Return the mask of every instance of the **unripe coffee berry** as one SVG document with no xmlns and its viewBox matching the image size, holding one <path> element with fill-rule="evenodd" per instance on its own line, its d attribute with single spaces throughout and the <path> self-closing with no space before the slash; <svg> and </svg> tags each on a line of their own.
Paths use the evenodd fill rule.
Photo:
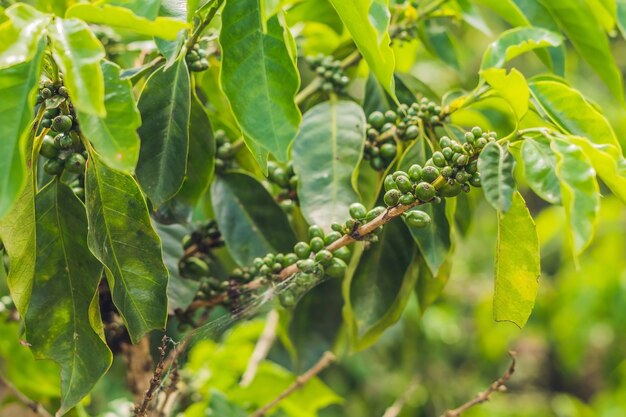
<svg viewBox="0 0 626 417">
<path fill-rule="evenodd" d="M 339 258 L 333 257 L 330 263 L 325 269 L 325 274 L 332 278 L 343 278 L 347 269 L 347 265 L 346 262 Z"/>
<path fill-rule="evenodd" d="M 385 117 L 382 112 L 378 111 L 374 111 L 376 112 L 371 113 L 368 118 L 368 123 L 373 127 L 377 129 L 381 128 L 385 122 Z"/>
<path fill-rule="evenodd" d="M 73 153 L 65 162 L 65 167 L 69 172 L 76 173 L 81 173 L 84 171 L 85 163 L 85 159 L 82 155 L 78 153 Z"/>
<path fill-rule="evenodd" d="M 324 266 L 328 266 L 331 262 L 333 258 L 333 254 L 329 251 L 324 249 L 318 252 L 315 257 L 315 261 L 320 263 L 320 264 Z"/>
<path fill-rule="evenodd" d="M 398 187 L 398 190 L 403 193 L 408 193 L 413 191 L 413 185 L 412 183 L 407 176 L 401 175 L 399 175 L 395 180 L 396 183 Z"/>
<path fill-rule="evenodd" d="M 442 152 L 437 151 L 433 153 L 432 158 L 434 165 L 435 165 L 439 167 L 443 167 L 447 165 L 446 159 L 442 153 Z"/>
<path fill-rule="evenodd" d="M 72 126 L 72 121 L 68 116 L 64 115 L 60 115 L 53 118 L 52 123 L 52 128 L 57 131 L 60 132 L 66 132 L 70 130 Z"/>
<path fill-rule="evenodd" d="M 367 211 L 365 207 L 360 203 L 354 203 L 350 205 L 349 210 L 350 216 L 354 219 L 355 219 L 359 220 L 365 218 L 367 214 Z"/>
<path fill-rule="evenodd" d="M 481 187 L 481 181 L 479 172 L 477 172 L 473 174 L 469 180 L 469 184 L 475 187 Z"/>
<path fill-rule="evenodd" d="M 64 168 L 64 163 L 62 160 L 54 158 L 55 159 L 50 159 L 44 163 L 43 168 L 45 172 L 51 175 L 58 175 L 62 173 Z"/>
<path fill-rule="evenodd" d="M 402 195 L 399 200 L 399 203 L 403 205 L 410 205 L 414 203 L 415 201 L 415 196 L 412 194 L 408 193 Z"/>
<path fill-rule="evenodd" d="M 387 206 L 395 206 L 398 202 L 402 194 L 399 190 L 393 189 L 388 191 L 387 191 L 384 196 L 384 201 Z"/>
<path fill-rule="evenodd" d="M 297 263 L 298 268 L 304 272 L 312 272 L 315 268 L 316 264 L 314 260 L 312 259 L 302 259 L 304 260 L 299 260 Z"/>
<path fill-rule="evenodd" d="M 325 236 L 324 241 L 325 244 L 328 245 L 336 241 L 342 237 L 342 234 L 338 232 L 334 231 L 331 231 Z"/>
<path fill-rule="evenodd" d="M 383 144 L 380 148 L 380 156 L 385 159 L 387 160 L 391 160 L 396 156 L 397 152 L 397 150 L 396 145 L 389 143 L 385 143 L 387 144 Z"/>
<path fill-rule="evenodd" d="M 430 216 L 426 213 L 419 210 L 415 210 L 408 213 L 405 217 L 407 224 L 412 227 L 419 228 L 423 228 L 428 226 L 431 224 L 431 220 Z"/>
<path fill-rule="evenodd" d="M 53 137 L 46 135 L 43 140 L 40 151 L 41 155 L 47 158 L 54 158 L 58 156 L 59 152 L 59 148 L 55 141 Z"/>
<path fill-rule="evenodd" d="M 426 182 L 420 182 L 416 187 L 415 191 L 415 195 L 419 200 L 423 202 L 427 202 L 431 200 L 435 197 L 436 193 L 435 189 L 430 183 Z"/>
<path fill-rule="evenodd" d="M 349 248 L 345 246 L 338 249 L 333 252 L 334 257 L 337 258 L 341 259 L 346 262 L 349 262 L 351 256 L 351 252 Z"/>
<path fill-rule="evenodd" d="M 325 245 L 323 239 L 319 237 L 315 237 L 310 240 L 310 248 L 312 252 L 317 252 L 323 249 Z"/>
<path fill-rule="evenodd" d="M 392 189 L 398 189 L 398 187 L 392 175 L 387 175 L 384 181 L 384 187 L 385 191 L 388 191 Z"/>
<path fill-rule="evenodd" d="M 409 125 L 411 126 L 408 126 L 405 132 L 404 137 L 409 140 L 412 140 L 418 137 L 419 133 L 419 129 L 418 127 L 414 125 Z"/>
<path fill-rule="evenodd" d="M 476 139 L 480 138 L 482 136 L 483 132 L 481 128 L 477 126 L 476 126 L 471 129 L 471 132 Z"/>
<path fill-rule="evenodd" d="M 413 181 L 416 182 L 420 181 L 422 177 L 422 168 L 420 165 L 414 164 L 409 168 L 408 173 L 409 178 Z"/>
<path fill-rule="evenodd" d="M 427 166 L 423 168 L 421 176 L 423 181 L 430 182 L 428 183 L 432 182 L 439 177 L 440 174 L 439 169 L 433 166 Z"/>
<path fill-rule="evenodd" d="M 366 219 L 367 223 L 373 220 L 385 211 L 385 207 L 376 206 L 378 207 L 375 207 L 367 213 Z"/>
<path fill-rule="evenodd" d="M 308 235 L 310 239 L 317 237 L 324 238 L 324 233 L 323 229 L 319 226 L 315 225 L 313 225 L 309 227 L 308 231 Z"/>
<path fill-rule="evenodd" d="M 299 242 L 295 244 L 294 249 L 294 253 L 296 254 L 299 259 L 305 259 L 309 257 L 311 252 L 311 248 L 310 247 L 307 243 L 303 242 Z"/>
<path fill-rule="evenodd" d="M 386 122 L 389 123 L 395 124 L 397 118 L 397 114 L 393 111 L 391 110 L 387 110 L 384 115 L 385 119 Z"/>
</svg>

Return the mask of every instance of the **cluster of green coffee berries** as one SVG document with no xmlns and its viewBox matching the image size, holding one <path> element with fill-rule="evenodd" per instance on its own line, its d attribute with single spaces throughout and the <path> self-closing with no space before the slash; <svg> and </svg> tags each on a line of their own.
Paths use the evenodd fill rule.
<svg viewBox="0 0 626 417">
<path fill-rule="evenodd" d="M 273 161 L 268 161 L 268 180 L 280 188 L 280 190 L 276 198 L 279 203 L 284 210 L 289 213 L 293 210 L 294 205 L 298 203 L 297 192 L 298 178 L 293 169 L 293 165 L 290 160 L 284 167 Z"/>
<path fill-rule="evenodd" d="M 195 280 L 199 280 L 210 275 L 210 265 L 212 262 L 211 250 L 224 246 L 224 241 L 215 221 L 209 220 L 199 225 L 191 234 L 185 236 L 182 242 L 183 248 L 190 256 L 184 256 L 179 263 L 179 271 L 182 277 Z"/>
<path fill-rule="evenodd" d="M 185 59 L 188 65 L 189 70 L 195 72 L 200 72 L 205 71 L 209 68 L 208 55 L 209 55 L 206 49 L 201 48 L 199 43 L 195 43 L 191 49 L 186 53 Z"/>
<path fill-rule="evenodd" d="M 321 86 L 321 90 L 326 93 L 335 92 L 339 93 L 343 91 L 345 87 L 349 84 L 350 80 L 341 67 L 341 62 L 335 59 L 331 56 L 325 56 L 322 54 L 307 57 L 306 61 L 313 72 L 315 72 L 322 82 Z"/>
<path fill-rule="evenodd" d="M 234 158 L 237 150 L 232 144 L 230 139 L 223 130 L 219 129 L 215 131 L 214 135 L 216 143 L 216 151 L 215 168 L 217 172 L 223 172 L 233 168 L 236 166 Z"/>
<path fill-rule="evenodd" d="M 57 102 L 57 103 L 65 101 L 68 97 L 68 92 L 66 88 L 63 84 L 62 79 L 55 81 L 47 80 L 42 83 L 38 93 L 36 103 L 39 104 L 47 101 L 48 103 Z M 51 119 L 47 118 L 43 118 L 42 123 L 43 127 L 50 127 L 51 123 Z"/>
</svg>

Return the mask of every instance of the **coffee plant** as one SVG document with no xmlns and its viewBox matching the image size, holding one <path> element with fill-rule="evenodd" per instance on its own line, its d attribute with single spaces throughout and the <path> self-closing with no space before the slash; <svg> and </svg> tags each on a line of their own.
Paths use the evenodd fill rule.
<svg viewBox="0 0 626 417">
<path fill-rule="evenodd" d="M 256 0 L 42 1 L 0 1 L 0 238 L 9 297 L 2 297 L 0 314 L 21 324 L 14 331 L 33 358 L 52 360 L 60 371 L 60 391 L 29 405 L 38 413 L 85 415 L 88 398 L 119 357 L 126 360 L 135 395 L 131 415 L 203 415 L 240 416 L 270 403 L 254 415 L 316 416 L 317 410 L 339 399 L 315 374 L 337 356 L 339 361 L 373 345 L 399 320 L 414 293 L 423 311 L 444 292 L 459 246 L 475 213 L 489 210 L 498 229 L 493 274 L 493 317 L 523 327 L 531 315 L 541 280 L 539 237 L 532 214 L 549 205 L 562 207 L 568 256 L 576 266 L 593 238 L 603 198 L 611 194 L 626 204 L 626 164 L 618 137 L 601 107 L 578 90 L 565 71 L 565 58 L 577 52 L 622 107 L 624 98 L 623 79 L 611 52 L 608 35 L 626 26 L 624 3 L 608 1 L 340 0 L 264 1 Z M 178 380 L 195 376 L 193 345 L 220 336 L 224 325 L 270 311 L 279 317 L 281 343 L 293 358 L 330 350 L 300 385 L 320 402 L 271 402 L 276 395 L 250 390 L 195 391 L 192 383 L 181 389 Z M 470 88 L 420 81 L 410 69 L 433 58 L 460 72 L 459 32 L 472 30 L 490 38 L 481 59 L 463 69 Z M 485 12 L 510 26 L 496 35 L 485 25 Z M 298 371 L 282 356 L 280 371 L 290 378 Z M 137 373 L 130 359 L 144 356 L 148 367 Z M 235 386 L 244 372 L 223 369 Z M 317 333 L 321 322 L 333 324 L 322 340 Z M 232 334 L 223 342 L 235 349 L 240 346 Z"/>
</svg>

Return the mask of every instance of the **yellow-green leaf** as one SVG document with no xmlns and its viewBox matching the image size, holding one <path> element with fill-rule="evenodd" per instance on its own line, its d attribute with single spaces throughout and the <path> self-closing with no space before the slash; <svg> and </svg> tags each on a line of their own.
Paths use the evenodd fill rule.
<svg viewBox="0 0 626 417">
<path fill-rule="evenodd" d="M 479 73 L 485 80 L 511 107 L 515 115 L 518 123 L 528 111 L 530 94 L 525 77 L 514 67 L 507 76 L 505 69 L 490 68 Z"/>
<path fill-rule="evenodd" d="M 25 3 L 17 3 L 6 9 L 5 13 L 10 20 L 0 25 L 0 68 L 4 68 L 8 67 L 31 60 L 35 55 L 37 51 L 37 46 L 39 41 L 51 19 L 51 15 L 42 13 Z"/>
<path fill-rule="evenodd" d="M 496 321 L 510 321 L 521 327 L 525 325 L 533 309 L 538 289 L 538 281 L 540 274 L 540 259 L 539 244 L 535 222 L 533 220 L 523 198 L 519 192 L 514 192 L 511 208 L 507 213 L 498 212 L 498 234 L 495 271 L 494 317 Z"/>
<path fill-rule="evenodd" d="M 489 45 L 483 56 L 481 67 L 482 70 L 494 67 L 502 67 L 505 63 L 518 56 L 526 52 L 542 48 L 557 46 L 562 43 L 562 35 L 542 28 L 532 27 L 519 27 L 503 32 L 498 39 Z"/>
</svg>

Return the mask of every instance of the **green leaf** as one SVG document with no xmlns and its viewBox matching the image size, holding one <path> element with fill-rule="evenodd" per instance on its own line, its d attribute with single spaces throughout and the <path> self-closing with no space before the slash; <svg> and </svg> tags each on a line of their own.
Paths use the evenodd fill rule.
<svg viewBox="0 0 626 417">
<path fill-rule="evenodd" d="M 395 67 L 395 58 L 390 45 L 390 37 L 388 31 L 388 19 L 381 18 L 377 19 L 371 16 L 372 12 L 384 8 L 388 14 L 387 5 L 388 1 L 382 0 L 373 1 L 369 0 L 330 0 L 353 39 L 372 72 L 395 101 L 395 90 L 393 74 Z"/>
<path fill-rule="evenodd" d="M 511 321 L 521 328 L 525 325 L 533 309 L 538 289 L 538 281 L 540 273 L 540 259 L 539 244 L 536 227 L 523 198 L 519 192 L 514 192 L 511 209 L 506 213 L 498 212 L 498 232 L 495 271 L 494 315 L 495 321 Z"/>
<path fill-rule="evenodd" d="M 87 221 L 84 207 L 68 186 L 55 179 L 38 193 L 35 200 L 36 214 L 36 241 L 37 253 L 34 278 L 30 303 L 25 318 L 26 336 L 35 357 L 55 360 L 61 367 L 61 407 L 57 414 L 62 415 L 84 398 L 108 369 L 112 361 L 112 355 L 105 342 L 100 319 L 97 290 L 103 268 L 87 249 Z"/>
<path fill-rule="evenodd" d="M 54 23 L 49 26 L 49 33 L 52 43 L 52 48 L 56 61 L 64 76 L 64 83 L 67 88 L 73 104 L 77 109 L 85 113 L 104 117 L 106 113 L 104 102 L 104 80 L 100 64 L 105 56 L 104 48 L 93 33 L 85 23 L 76 19 L 67 19 L 55 18 Z"/>
<path fill-rule="evenodd" d="M 622 37 L 626 38 L 626 0 L 617 0 L 617 25 L 622 35 Z"/>
<path fill-rule="evenodd" d="M 157 18 L 159 11 L 161 0 L 114 0 L 107 2 L 113 5 L 120 6 L 124 7 L 132 11 L 135 15 L 144 17 L 148 19 L 153 20 Z"/>
<path fill-rule="evenodd" d="M 130 175 L 110 169 L 91 152 L 86 175 L 85 186 L 87 214 L 89 222 L 88 244 L 91 251 L 104 265 L 113 301 L 122 317 L 133 343 L 137 343 L 144 334 L 154 329 L 164 328 L 167 314 L 167 289 L 168 273 L 162 259 L 160 239 L 150 224 L 149 212 L 138 184 Z"/>
<path fill-rule="evenodd" d="M 348 285 L 350 290 L 345 296 L 346 308 L 350 309 L 354 318 L 356 327 L 356 334 L 352 335 L 354 345 L 357 350 L 365 349 L 375 342 L 385 330 L 398 320 L 407 303 L 418 276 L 415 260 L 416 250 L 411 237 L 403 223 L 395 221 L 387 224 L 379 238 L 379 242 L 363 252 L 361 259 Z"/>
<path fill-rule="evenodd" d="M 352 184 L 352 177 L 358 166 L 361 159 L 365 140 L 365 116 L 360 106 L 351 101 L 331 101 L 318 104 L 305 113 L 301 130 L 296 139 L 292 149 L 294 169 L 299 178 L 298 187 L 298 196 L 304 217 L 311 224 L 316 224 L 329 231 L 332 223 L 345 221 L 349 216 L 348 207 L 360 199 Z"/>
<path fill-rule="evenodd" d="M 407 226 L 413 238 L 417 244 L 424 259 L 426 264 L 433 275 L 437 275 L 440 269 L 444 263 L 451 247 L 451 228 L 446 215 L 446 201 L 439 204 L 429 204 L 412 209 L 411 211 L 419 210 L 427 213 L 430 217 L 432 221 L 431 225 L 425 228 L 419 229 Z"/>
<path fill-rule="evenodd" d="M 600 196 L 594 170 L 589 160 L 580 147 L 562 139 L 553 137 L 551 141 L 551 147 L 557 158 L 557 176 L 560 181 L 562 200 L 568 224 L 567 237 L 572 249 L 574 260 L 577 261 L 577 257 L 588 245 L 592 239 L 599 208 Z"/>
<path fill-rule="evenodd" d="M 363 109 L 366 115 L 368 115 L 375 111 L 379 111 L 384 112 L 395 107 L 395 105 L 388 97 L 384 89 L 374 76 L 370 73 L 366 81 L 363 105 Z"/>
<path fill-rule="evenodd" d="M 231 254 L 237 263 L 241 265 L 250 265 L 255 257 L 264 256 L 268 253 L 277 251 L 285 253 L 291 252 L 296 240 L 285 214 L 281 208 L 277 205 L 273 198 L 257 180 L 247 174 L 234 172 L 216 178 L 211 189 L 211 194 L 214 213 L 227 246 Z"/>
<path fill-rule="evenodd" d="M 543 137 L 534 138 L 526 137 L 522 144 L 521 153 L 525 174 L 525 178 L 532 190 L 539 196 L 552 204 L 561 204 L 561 196 L 559 179 L 556 174 L 556 168 L 557 164 L 556 155 L 551 150 L 549 141 Z"/>
<path fill-rule="evenodd" d="M 236 405 L 229 402 L 225 395 L 214 389 L 212 389 L 210 395 L 211 393 L 207 411 L 208 415 L 211 415 L 223 417 L 246 417 L 247 413 L 243 409 Z"/>
<path fill-rule="evenodd" d="M 194 92 L 192 97 L 190 114 L 189 133 L 189 150 L 187 160 L 187 172 L 189 173 L 185 178 L 182 187 L 176 197 L 184 201 L 193 206 L 204 193 L 211 182 L 214 171 L 216 146 L 209 117 L 206 110 Z"/>
<path fill-rule="evenodd" d="M 458 53 L 455 41 L 448 27 L 444 25 L 434 23 L 433 20 L 426 20 L 420 27 L 419 33 L 421 41 L 427 50 L 433 55 L 455 70 L 460 71 L 460 65 L 458 57 Z"/>
<path fill-rule="evenodd" d="M 43 42 L 41 42 L 38 52 L 31 61 L 0 70 L 0 133 L 0 179 L 0 219 L 6 216 L 21 193 L 27 175 L 26 170 L 26 161 L 29 156 L 26 151 L 28 141 L 32 138 L 31 131 L 32 122 L 34 115 L 33 109 L 35 104 L 42 63 Z"/>
<path fill-rule="evenodd" d="M 431 305 L 440 297 L 450 277 L 452 267 L 453 255 L 452 248 L 447 255 L 445 260 L 434 276 L 423 257 L 418 255 L 418 277 L 415 287 L 415 291 L 417 296 L 420 313 L 423 314 L 427 309 Z"/>
<path fill-rule="evenodd" d="M 511 107 L 515 115 L 518 122 L 524 117 L 528 110 L 530 94 L 526 80 L 522 74 L 517 69 L 513 68 L 507 76 L 505 69 L 490 68 L 486 70 L 481 71 L 480 74 L 485 80 Z"/>
<path fill-rule="evenodd" d="M 609 122 L 597 109 L 587 102 L 580 92 L 560 82 L 546 80 L 531 82 L 529 86 L 533 97 L 544 112 L 548 115 L 548 119 L 566 132 L 576 135 L 587 137 L 596 144 L 608 144 L 619 148 L 619 142 Z"/>
<path fill-rule="evenodd" d="M 81 130 L 86 137 L 92 143 L 99 155 L 110 167 L 129 173 L 134 171 L 139 155 L 140 143 L 137 130 L 141 124 L 140 114 L 136 106 L 131 84 L 129 80 L 120 80 L 120 68 L 115 64 L 108 61 L 102 61 L 101 67 L 104 78 L 105 92 L 105 101 L 106 117 L 101 117 L 84 112 L 77 109 Z"/>
<path fill-rule="evenodd" d="M 477 3 L 489 8 L 498 14 L 513 26 L 529 26 L 529 23 L 526 17 L 514 2 L 513 0 L 475 0 Z"/>
<path fill-rule="evenodd" d="M 513 174 L 515 162 L 512 155 L 505 149 L 495 142 L 490 142 L 484 148 L 480 154 L 478 161 L 478 167 L 480 174 L 482 186 L 486 200 L 497 210 L 507 212 L 511 206 L 512 198 L 515 188 L 515 184 Z"/>
<path fill-rule="evenodd" d="M 137 168 L 137 176 L 140 184 L 155 206 L 159 206 L 176 194 L 182 185 L 185 177 L 189 142 L 189 128 L 191 95 L 190 90 L 190 78 L 184 59 L 178 59 L 174 65 L 166 70 L 160 70 L 153 73 L 147 81 L 139 99 L 138 107 L 142 117 L 142 125 L 138 131 L 141 141 L 141 146 Z"/>
<path fill-rule="evenodd" d="M 27 4 L 21 3 L 16 3 L 4 11 L 11 21 L 0 25 L 0 69 L 8 67 L 31 60 L 37 54 L 39 42 L 44 32 L 50 21 L 52 16 L 40 12 Z"/>
<path fill-rule="evenodd" d="M 178 34 L 181 30 L 189 28 L 188 24 L 179 20 L 167 17 L 156 17 L 153 21 L 136 15 L 129 9 L 122 7 L 107 5 L 96 6 L 92 4 L 76 4 L 67 10 L 66 14 L 66 18 L 78 18 L 90 23 L 106 25 L 122 29 L 131 31 L 145 35 L 159 37 L 166 40 L 176 40 Z"/>
<path fill-rule="evenodd" d="M 532 27 L 519 27 L 503 32 L 498 39 L 489 45 L 483 56 L 481 64 L 481 70 L 494 67 L 502 67 L 505 63 L 522 54 L 535 49 L 558 46 L 562 43 L 562 35 L 542 28 Z"/>
<path fill-rule="evenodd" d="M 221 83 L 238 123 L 243 131 L 245 141 L 252 150 L 261 147 L 271 152 L 280 162 L 286 162 L 288 158 L 288 148 L 297 133 L 301 118 L 300 112 L 294 100 L 300 84 L 299 76 L 284 39 L 284 33 L 277 16 L 273 16 L 266 22 L 262 19 L 261 0 L 239 0 L 227 2 L 222 15 L 222 28 L 220 34 L 220 44 L 223 52 L 221 74 Z M 266 171 L 266 160 L 254 154 L 263 170 Z"/>
<path fill-rule="evenodd" d="M 573 143 L 581 148 L 602 180 L 607 186 L 620 200 L 626 204 L 626 160 L 622 155 L 620 150 L 611 145 L 601 145 L 595 144 L 585 138 L 570 136 L 568 139 Z"/>
<path fill-rule="evenodd" d="M 549 10 L 553 17 L 563 29 L 580 55 L 589 64 L 605 83 L 613 95 L 623 102 L 623 81 L 619 69 L 615 63 L 608 38 L 600 24 L 594 18 L 592 10 L 585 0 L 541 0 L 542 4 Z"/>
</svg>

